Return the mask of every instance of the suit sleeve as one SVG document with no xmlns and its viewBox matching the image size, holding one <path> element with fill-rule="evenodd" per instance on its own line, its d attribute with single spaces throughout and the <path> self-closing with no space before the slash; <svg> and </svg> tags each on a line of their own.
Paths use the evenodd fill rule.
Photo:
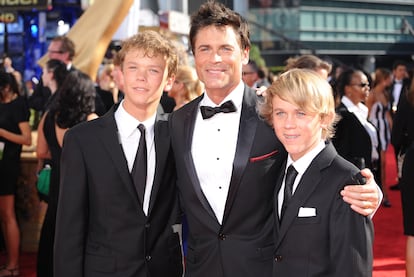
<svg viewBox="0 0 414 277">
<path fill-rule="evenodd" d="M 76 135 L 69 130 L 65 137 L 62 152 L 61 163 L 60 190 L 57 214 L 54 254 L 54 275 L 61 277 L 83 276 L 84 253 L 86 229 L 88 225 L 88 195 L 86 169 L 86 162 L 82 154 L 82 146 Z"/>
<path fill-rule="evenodd" d="M 357 277 L 372 276 L 373 248 L 373 226 L 369 217 L 365 217 L 356 213 L 343 201 L 338 192 L 338 197 L 335 201 L 334 208 L 331 214 L 330 235 L 331 247 L 330 251 L 332 260 L 335 266 L 334 272 L 333 276 L 340 277 L 346 277 L 350 276 Z"/>
</svg>

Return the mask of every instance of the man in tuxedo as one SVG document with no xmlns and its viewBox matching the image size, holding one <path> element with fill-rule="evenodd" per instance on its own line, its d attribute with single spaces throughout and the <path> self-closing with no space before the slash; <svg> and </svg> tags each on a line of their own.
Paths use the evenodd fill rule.
<svg viewBox="0 0 414 277">
<path fill-rule="evenodd" d="M 177 169 L 177 182 L 181 204 L 188 222 L 189 230 L 187 244 L 186 277 L 263 276 L 271 276 L 274 259 L 273 225 L 273 197 L 277 177 L 287 153 L 270 126 L 258 116 L 256 109 L 257 94 L 242 82 L 242 65 L 247 64 L 249 57 L 250 42 L 247 21 L 238 14 L 220 3 L 207 0 L 191 18 L 190 41 L 198 76 L 205 86 L 205 93 L 173 113 L 169 121 L 172 141 Z M 371 173 L 367 186 L 348 186 L 344 195 L 354 209 L 361 213 L 370 214 L 379 204 L 379 190 L 374 182 Z"/>
<path fill-rule="evenodd" d="M 155 31 L 146 31 L 132 37 L 123 42 L 120 52 L 121 69 L 124 88 L 124 99 L 101 118 L 77 126 L 67 132 L 64 140 L 62 153 L 60 190 L 55 240 L 54 267 L 55 276 L 64 277 L 82 276 L 89 277 L 107 276 L 128 277 L 163 277 L 168 276 L 177 277 L 182 275 L 182 261 L 180 237 L 180 217 L 176 187 L 176 172 L 172 152 L 167 117 L 160 109 L 159 103 L 163 90 L 168 88 L 173 84 L 178 65 L 178 58 L 173 44 Z"/>
<path fill-rule="evenodd" d="M 49 59 L 56 59 L 61 61 L 65 63 L 69 71 L 77 70 L 72 63 L 74 57 L 76 53 L 75 50 L 76 50 L 74 42 L 70 38 L 66 36 L 57 36 L 53 38 L 48 47 L 47 54 Z M 33 94 L 28 98 L 29 107 L 33 109 L 42 113 L 47 110 L 49 106 L 52 102 L 54 98 L 49 88 L 44 86 L 41 78 L 34 90 Z M 96 94 L 95 101 L 95 112 L 99 115 L 103 115 L 105 111 L 105 108 L 102 100 L 100 96 Z"/>
<path fill-rule="evenodd" d="M 49 59 L 56 59 L 61 61 L 67 65 L 67 70 L 73 70 L 72 61 L 75 55 L 75 45 L 73 41 L 69 38 L 65 36 L 58 36 L 53 38 L 48 47 L 47 53 Z M 39 82 L 35 88 L 33 93 L 30 97 L 28 101 L 29 107 L 37 111 L 44 112 L 48 107 L 50 103 L 51 93 L 49 89 L 43 85 L 41 78 Z"/>
<path fill-rule="evenodd" d="M 392 110 L 393 116 L 397 110 L 400 97 L 409 86 L 408 76 L 406 63 L 404 61 L 398 60 L 393 63 L 392 74 L 393 72 L 393 83 L 390 89 L 390 101 L 392 108 Z"/>
<path fill-rule="evenodd" d="M 393 72 L 393 83 L 390 89 L 390 96 L 391 110 L 392 118 L 394 119 L 398 109 L 399 104 L 401 97 L 408 89 L 410 84 L 408 79 L 407 66 L 405 62 L 401 60 L 398 60 L 393 63 L 392 74 Z M 393 143 L 395 157 L 398 162 L 398 157 L 401 147 L 395 140 L 391 140 L 392 145 Z M 392 190 L 399 190 L 399 181 L 400 177 L 399 178 L 397 183 L 389 188 Z M 397 165 L 397 171 L 399 171 L 398 164 Z"/>
</svg>

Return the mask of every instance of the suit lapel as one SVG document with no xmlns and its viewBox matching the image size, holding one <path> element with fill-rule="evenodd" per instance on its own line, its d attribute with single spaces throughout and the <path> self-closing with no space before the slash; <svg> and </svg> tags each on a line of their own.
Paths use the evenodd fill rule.
<svg viewBox="0 0 414 277">
<path fill-rule="evenodd" d="M 276 225 L 275 223 L 276 232 L 279 232 L 280 224 L 279 225 L 280 219 L 278 209 L 279 202 L 278 199 L 278 194 L 281 187 L 284 176 L 284 170 L 286 167 L 286 161 L 281 168 L 281 169 L 276 185 L 274 192 L 274 214 Z"/>
<path fill-rule="evenodd" d="M 155 174 L 151 193 L 149 207 L 148 212 L 148 216 L 149 216 L 156 200 L 159 189 L 162 182 L 163 175 L 164 169 L 166 165 L 169 161 L 167 160 L 170 146 L 170 138 L 168 130 L 168 121 L 163 119 L 168 115 L 163 115 L 157 114 L 157 116 L 154 128 L 155 151 L 156 157 Z"/>
<path fill-rule="evenodd" d="M 115 120 L 114 113 L 118 106 L 118 105 L 112 107 L 110 111 L 103 116 L 102 117 L 100 134 L 96 134 L 99 136 L 105 147 L 105 148 L 113 162 L 113 166 L 118 172 L 122 182 L 125 184 L 127 189 L 137 200 L 139 202 L 135 187 L 132 181 L 130 174 L 125 156 L 123 151 L 118 132 L 117 127 Z"/>
<path fill-rule="evenodd" d="M 229 215 L 240 185 L 243 173 L 249 161 L 250 154 L 255 136 L 257 125 L 258 116 L 256 112 L 256 93 L 246 86 L 244 92 L 241 115 L 235 157 L 233 163 L 233 170 L 230 182 L 229 189 L 223 219 L 223 225 Z"/>
<path fill-rule="evenodd" d="M 276 246 L 277 247 L 283 239 L 291 225 L 297 217 L 300 207 L 304 206 L 307 200 L 311 195 L 320 183 L 322 178 L 322 171 L 331 164 L 332 161 L 336 154 L 337 153 L 330 142 L 315 158 L 309 166 L 302 177 L 294 194 L 285 212 L 283 220 L 281 223 L 279 230 Z"/>
<path fill-rule="evenodd" d="M 185 146 L 184 153 L 182 153 L 184 156 L 185 167 L 188 169 L 188 173 L 190 177 L 190 182 L 193 186 L 193 188 L 200 202 L 209 215 L 216 219 L 215 214 L 208 201 L 201 189 L 201 187 L 196 171 L 194 163 L 191 152 L 192 141 L 196 119 L 199 111 L 198 109 L 199 103 L 202 99 L 203 95 L 191 102 L 188 112 L 185 116 L 184 121 L 184 125 L 185 127 L 183 137 L 185 142 Z"/>
</svg>

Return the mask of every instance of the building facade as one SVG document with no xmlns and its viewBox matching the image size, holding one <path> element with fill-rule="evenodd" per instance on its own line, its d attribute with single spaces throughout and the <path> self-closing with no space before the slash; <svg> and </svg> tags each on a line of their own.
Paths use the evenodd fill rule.
<svg viewBox="0 0 414 277">
<path fill-rule="evenodd" d="M 358 66 L 370 71 L 379 66 L 390 67 L 394 59 L 403 59 L 413 64 L 414 52 L 414 0 L 362 0 L 358 1 L 348 0 L 218 0 L 248 18 L 251 26 L 251 39 L 253 44 L 257 45 L 268 66 L 277 68 L 283 66 L 287 58 L 301 54 L 310 53 L 330 60 L 334 63 Z M 13 58 L 16 68 L 23 72 L 26 79 L 32 75 L 39 75 L 39 69 L 36 65 L 36 60 L 44 54 L 49 40 L 60 31 L 56 27 L 62 21 L 66 24 L 63 28 L 70 28 L 82 13 L 87 0 L 45 0 L 37 2 L 49 2 L 48 6 L 32 9 L 25 8 L 6 15 L 0 13 L 0 54 L 6 52 Z M 154 11 L 155 16 L 159 13 L 161 21 L 166 12 L 175 11 L 188 15 L 195 11 L 206 0 L 135 0 L 140 2 L 141 8 Z M 12 17 L 16 20 L 12 23 L 4 23 Z"/>
<path fill-rule="evenodd" d="M 252 26 L 251 38 L 253 43 L 258 44 L 269 66 L 281 65 L 287 57 L 307 53 L 329 58 L 336 63 L 358 66 L 370 71 L 377 66 L 388 66 L 396 59 L 403 59 L 412 62 L 414 53 L 414 0 L 366 0 L 361 1 L 339 0 L 309 0 L 275 1 L 258 0 L 259 3 L 251 2 L 247 12 L 247 16 Z M 265 1 L 268 6 L 263 7 Z"/>
</svg>

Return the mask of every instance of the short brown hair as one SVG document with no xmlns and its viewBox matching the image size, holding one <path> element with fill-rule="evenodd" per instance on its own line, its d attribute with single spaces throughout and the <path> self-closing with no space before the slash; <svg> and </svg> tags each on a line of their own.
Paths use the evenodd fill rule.
<svg viewBox="0 0 414 277">
<path fill-rule="evenodd" d="M 241 15 L 225 6 L 224 4 L 217 2 L 213 0 L 209 0 L 201 5 L 198 11 L 191 16 L 189 39 L 190 37 L 191 50 L 194 51 L 195 43 L 195 38 L 200 30 L 206 27 L 211 26 L 222 27 L 229 26 L 233 28 L 239 39 L 240 46 L 242 50 L 249 49 L 251 45 L 249 37 L 249 29 L 247 20 L 242 17 Z"/>
<path fill-rule="evenodd" d="M 69 37 L 65 36 L 57 36 L 52 39 L 52 41 L 57 42 L 61 42 L 60 51 L 63 53 L 69 53 L 69 60 L 73 60 L 74 57 L 76 52 L 75 51 L 76 48 L 74 43 Z"/>
<path fill-rule="evenodd" d="M 332 69 L 332 65 L 329 63 L 313 55 L 304 55 L 297 57 L 293 58 L 289 58 L 286 63 L 286 67 L 285 69 L 286 71 L 294 68 L 311 69 L 311 70 L 324 69 L 329 73 L 330 73 Z"/>
</svg>

